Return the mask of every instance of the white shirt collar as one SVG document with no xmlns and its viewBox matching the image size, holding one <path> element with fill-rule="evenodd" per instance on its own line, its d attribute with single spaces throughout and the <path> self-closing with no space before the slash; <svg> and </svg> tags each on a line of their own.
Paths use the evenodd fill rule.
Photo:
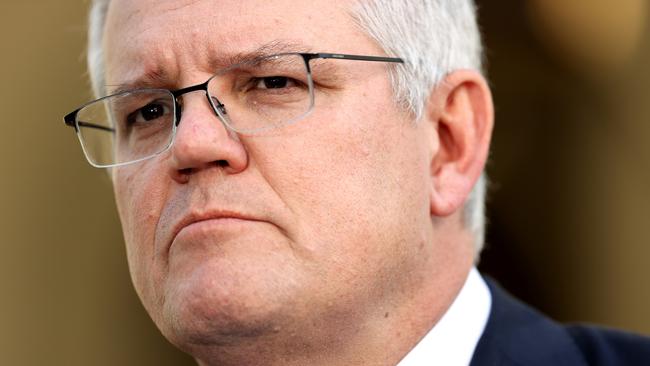
<svg viewBox="0 0 650 366">
<path fill-rule="evenodd" d="M 397 366 L 418 366 L 443 365 L 448 366 L 469 365 L 477 344 L 485 328 L 489 315 L 492 301 L 490 292 L 485 282 L 476 269 L 472 268 L 460 292 L 450 307 L 439 321 L 405 357 Z"/>
</svg>

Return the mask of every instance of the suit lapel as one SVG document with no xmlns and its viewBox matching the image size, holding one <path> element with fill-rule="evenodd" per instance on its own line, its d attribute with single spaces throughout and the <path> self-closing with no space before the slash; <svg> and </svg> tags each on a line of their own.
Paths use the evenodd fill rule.
<svg viewBox="0 0 650 366">
<path fill-rule="evenodd" d="M 538 366 L 587 366 L 582 354 L 566 330 L 561 326 L 513 298 L 489 279 L 486 279 L 492 296 L 492 305 L 489 318 L 484 331 L 475 350 L 470 366 L 525 365 Z"/>
</svg>

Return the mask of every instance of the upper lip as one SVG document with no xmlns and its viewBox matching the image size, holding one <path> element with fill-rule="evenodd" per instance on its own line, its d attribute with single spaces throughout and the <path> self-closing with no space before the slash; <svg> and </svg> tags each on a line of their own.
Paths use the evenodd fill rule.
<svg viewBox="0 0 650 366">
<path fill-rule="evenodd" d="M 175 224 L 171 233 L 169 244 L 170 245 L 182 229 L 192 224 L 203 221 L 218 219 L 236 219 L 254 221 L 266 221 L 251 215 L 234 210 L 228 210 L 220 209 L 218 210 L 214 210 L 202 212 L 192 212 L 184 216 Z"/>
</svg>

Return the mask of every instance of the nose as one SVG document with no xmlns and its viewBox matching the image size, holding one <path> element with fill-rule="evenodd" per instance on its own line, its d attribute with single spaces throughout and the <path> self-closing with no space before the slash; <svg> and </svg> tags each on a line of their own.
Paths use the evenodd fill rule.
<svg viewBox="0 0 650 366">
<path fill-rule="evenodd" d="M 238 135 L 226 127 L 217 116 L 205 97 L 201 98 L 199 92 L 191 95 L 183 95 L 184 108 L 181 119 L 177 127 L 173 143 L 171 148 L 170 173 L 173 179 L 182 183 L 188 182 L 191 176 L 207 169 L 220 169 L 229 174 L 236 174 L 246 169 L 248 162 L 248 154 Z"/>
</svg>

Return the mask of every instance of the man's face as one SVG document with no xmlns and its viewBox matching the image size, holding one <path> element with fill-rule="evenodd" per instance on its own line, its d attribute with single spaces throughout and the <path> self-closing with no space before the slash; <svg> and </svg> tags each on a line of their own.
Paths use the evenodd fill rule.
<svg viewBox="0 0 650 366">
<path fill-rule="evenodd" d="M 435 149 L 429 125 L 416 123 L 394 103 L 387 64 L 330 60 L 329 75 L 315 74 L 315 110 L 302 121 L 258 136 L 237 135 L 227 130 L 211 110 L 203 93 L 183 95 L 183 113 L 172 148 L 160 156 L 147 161 L 115 169 L 113 175 L 116 198 L 126 240 L 129 264 L 135 288 L 152 318 L 167 337 L 181 346 L 227 342 L 244 337 L 316 334 L 380 311 L 415 288 L 438 250 L 430 245 L 434 241 L 429 208 L 430 161 Z M 356 26 L 350 14 L 353 3 L 335 0 L 289 1 L 196 0 L 192 1 L 113 0 L 108 17 L 105 42 L 108 86 L 141 81 L 143 85 L 174 89 L 203 82 L 215 73 L 214 65 L 234 54 L 252 52 L 263 46 L 289 44 L 303 51 L 382 55 L 382 50 Z"/>
</svg>

